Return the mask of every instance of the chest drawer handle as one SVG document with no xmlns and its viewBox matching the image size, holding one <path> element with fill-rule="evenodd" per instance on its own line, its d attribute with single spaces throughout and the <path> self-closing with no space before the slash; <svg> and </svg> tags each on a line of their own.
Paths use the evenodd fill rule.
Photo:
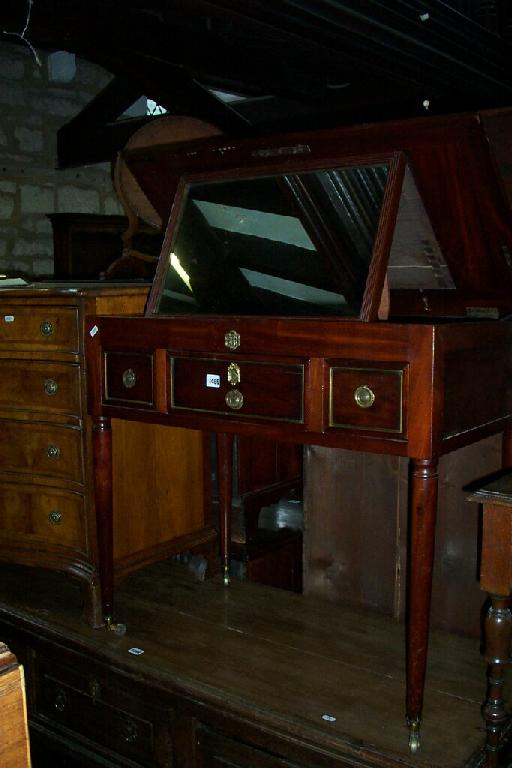
<svg viewBox="0 0 512 768">
<path fill-rule="evenodd" d="M 42 336 L 47 337 L 51 336 L 54 332 L 54 327 L 53 323 L 49 320 L 45 320 L 41 322 L 40 327 L 40 332 Z"/>
<path fill-rule="evenodd" d="M 44 389 L 45 393 L 49 396 L 53 396 L 57 393 L 59 386 L 57 382 L 53 379 L 46 379 L 44 383 Z"/>
<path fill-rule="evenodd" d="M 137 378 L 135 373 L 132 369 L 128 369 L 123 372 L 122 379 L 123 384 L 125 388 L 130 389 L 134 387 L 137 381 Z"/>
<path fill-rule="evenodd" d="M 356 388 L 354 392 L 354 400 L 358 406 L 364 409 L 370 408 L 374 404 L 375 400 L 375 394 L 368 385 L 363 385 Z"/>
<path fill-rule="evenodd" d="M 47 455 L 49 459 L 53 460 L 57 460 L 60 458 L 61 454 L 61 450 L 58 445 L 50 444 L 47 448 Z"/>
<path fill-rule="evenodd" d="M 54 708 L 59 712 L 63 712 L 66 708 L 68 704 L 67 693 L 62 689 L 58 689 L 55 696 L 54 703 Z"/>
<path fill-rule="evenodd" d="M 61 512 L 56 510 L 54 510 L 49 513 L 48 518 L 48 519 L 51 524 L 56 526 L 61 524 L 62 523 L 62 519 L 63 517 Z"/>
<path fill-rule="evenodd" d="M 94 704 L 96 704 L 100 697 L 101 693 L 101 687 L 98 681 L 94 679 L 89 681 L 89 692 L 91 697 Z"/>
<path fill-rule="evenodd" d="M 233 389 L 228 391 L 225 397 L 225 401 L 228 406 L 229 407 L 234 410 L 239 410 L 243 405 L 244 399 L 242 394 L 238 389 Z"/>
<path fill-rule="evenodd" d="M 125 718 L 121 723 L 121 733 L 122 737 L 126 742 L 131 743 L 135 742 L 138 737 L 138 728 L 136 723 L 130 718 Z"/>
</svg>

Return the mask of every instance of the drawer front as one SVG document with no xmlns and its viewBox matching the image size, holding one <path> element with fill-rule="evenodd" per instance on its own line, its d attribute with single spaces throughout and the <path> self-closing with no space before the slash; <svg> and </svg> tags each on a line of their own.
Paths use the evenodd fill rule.
<svg viewBox="0 0 512 768">
<path fill-rule="evenodd" d="M 153 360 L 152 355 L 142 353 L 138 354 L 106 351 L 105 356 L 105 403 L 120 403 L 138 404 L 144 407 L 153 407 Z"/>
<path fill-rule="evenodd" d="M 17 472 L 48 476 L 61 480 L 68 480 L 76 482 L 83 482 L 82 443 L 82 434 L 80 429 L 20 421 L 2 421 L 0 425 L 2 439 L 0 443 L 0 467 L 3 472 Z"/>
<path fill-rule="evenodd" d="M 275 755 L 268 753 L 237 740 L 233 740 L 208 729 L 204 727 L 198 727 L 196 734 L 196 750 L 200 760 L 201 768 L 301 768 L 297 764 Z"/>
<path fill-rule="evenodd" d="M 19 409 L 27 411 L 41 411 L 49 413 L 55 413 L 80 414 L 80 385 L 79 366 L 74 364 L 11 360 L 0 360 L 0 409 Z"/>
<path fill-rule="evenodd" d="M 64 546 L 85 552 L 84 508 L 84 500 L 79 494 L 47 488 L 43 486 L 24 487 L 5 483 L 0 486 L 0 537 L 4 540 L 22 541 L 28 544 L 44 543 Z"/>
<path fill-rule="evenodd" d="M 77 308 L 71 307 L 44 307 L 40 305 L 14 305 L 2 304 L 0 311 L 0 346 L 21 350 L 46 351 L 66 351 L 77 353 L 79 349 L 79 335 L 78 312 Z"/>
<path fill-rule="evenodd" d="M 265 362 L 241 361 L 172 357 L 170 362 L 171 368 L 171 408 L 214 413 L 298 423 L 303 423 L 304 369 L 303 364 L 270 364 Z"/>
<path fill-rule="evenodd" d="M 85 740 L 117 754 L 148 768 L 170 768 L 173 764 L 170 740 L 166 721 L 170 721 L 170 713 L 153 706 L 144 693 L 136 690 L 125 681 L 119 683 L 110 671 L 88 664 L 88 671 L 82 670 L 80 666 L 65 666 L 40 655 L 36 656 L 36 684 L 35 711 L 32 715 L 50 722 L 52 726 L 73 732 L 76 738 Z"/>
<path fill-rule="evenodd" d="M 374 432 L 387 432 L 395 434 L 403 434 L 405 429 L 405 407 L 404 402 L 405 382 L 405 368 L 391 365 L 387 368 L 365 367 L 331 364 L 329 368 L 329 428 L 349 428 Z"/>
</svg>

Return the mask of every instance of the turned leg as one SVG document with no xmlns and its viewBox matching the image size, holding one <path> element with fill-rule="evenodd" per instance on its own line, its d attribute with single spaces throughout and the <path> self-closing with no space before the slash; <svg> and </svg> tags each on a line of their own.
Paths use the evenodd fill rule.
<svg viewBox="0 0 512 768">
<path fill-rule="evenodd" d="M 486 760 L 486 768 L 494 768 L 498 765 L 497 753 L 503 728 L 508 721 L 503 695 L 505 666 L 510 662 L 510 648 L 512 632 L 512 614 L 510 608 L 510 601 L 512 578 L 512 507 L 508 504 L 490 502 L 483 505 L 482 545 L 480 573 L 480 588 L 489 594 L 491 601 L 484 624 L 484 639 L 485 655 L 488 666 L 487 695 L 483 710 L 487 736 L 486 747 L 487 751 Z"/>
<path fill-rule="evenodd" d="M 218 469 L 219 511 L 220 541 L 220 547 L 224 584 L 228 585 L 230 581 L 230 559 L 231 537 L 232 498 L 233 464 L 233 435 L 225 433 L 217 433 Z"/>
<path fill-rule="evenodd" d="M 509 596 L 502 597 L 491 595 L 491 604 L 487 613 L 484 626 L 485 640 L 485 654 L 488 665 L 488 677 L 487 696 L 483 709 L 483 714 L 486 726 L 486 768 L 498 768 L 498 751 L 502 729 L 508 721 L 503 695 L 504 677 L 505 666 L 509 663 L 512 623 L 512 614 L 509 607 Z"/>
<path fill-rule="evenodd" d="M 420 745 L 420 726 L 423 701 L 429 628 L 436 516 L 437 510 L 438 475 L 436 458 L 428 460 L 411 460 L 410 483 L 410 508 L 408 608 L 407 621 L 407 722 L 409 729 L 409 747 L 412 752 L 416 752 Z"/>
<path fill-rule="evenodd" d="M 126 628 L 121 624 L 115 624 L 113 620 L 113 582 L 114 578 L 113 569 L 113 504 L 112 481 L 112 438 L 110 418 L 102 417 L 96 417 L 93 421 L 93 429 L 92 434 L 94 462 L 94 483 L 98 548 L 103 617 L 107 628 L 123 635 Z"/>
</svg>

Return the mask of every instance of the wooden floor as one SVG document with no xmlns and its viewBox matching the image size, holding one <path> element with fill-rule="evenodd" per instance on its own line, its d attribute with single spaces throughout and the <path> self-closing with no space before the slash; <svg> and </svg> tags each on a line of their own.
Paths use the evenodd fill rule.
<svg viewBox="0 0 512 768">
<path fill-rule="evenodd" d="M 300 737 L 314 744 L 327 740 L 333 749 L 351 744 L 354 751 L 382 756 L 382 765 L 439 768 L 474 768 L 480 764 L 484 734 L 480 713 L 485 683 L 485 669 L 476 640 L 435 633 L 431 637 L 421 750 L 415 758 L 408 753 L 404 713 L 404 628 L 385 617 L 359 609 L 343 607 L 251 583 L 236 581 L 227 589 L 216 579 L 199 582 L 181 564 L 163 563 L 139 572 L 117 589 L 117 617 L 128 625 L 125 637 L 86 627 L 81 620 L 78 589 L 61 575 L 3 566 L 0 587 L 0 617 L 36 624 L 39 628 L 91 651 L 92 655 L 166 686 L 166 682 L 215 703 L 221 698 L 224 707 L 259 723 L 273 722 L 290 738 Z M 135 657 L 127 651 L 136 646 L 145 652 Z"/>
</svg>

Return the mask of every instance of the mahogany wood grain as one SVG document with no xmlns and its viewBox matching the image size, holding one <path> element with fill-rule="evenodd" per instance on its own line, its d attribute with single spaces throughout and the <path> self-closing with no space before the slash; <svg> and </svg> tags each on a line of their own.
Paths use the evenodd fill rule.
<svg viewBox="0 0 512 768">
<path fill-rule="evenodd" d="M 429 627 L 434 548 L 435 525 L 437 509 L 438 477 L 438 463 L 436 459 L 428 460 L 412 460 L 410 475 L 410 551 L 407 627 L 408 625 L 407 656 L 407 717 L 410 725 L 414 727 L 421 717 L 426 666 Z"/>
</svg>

